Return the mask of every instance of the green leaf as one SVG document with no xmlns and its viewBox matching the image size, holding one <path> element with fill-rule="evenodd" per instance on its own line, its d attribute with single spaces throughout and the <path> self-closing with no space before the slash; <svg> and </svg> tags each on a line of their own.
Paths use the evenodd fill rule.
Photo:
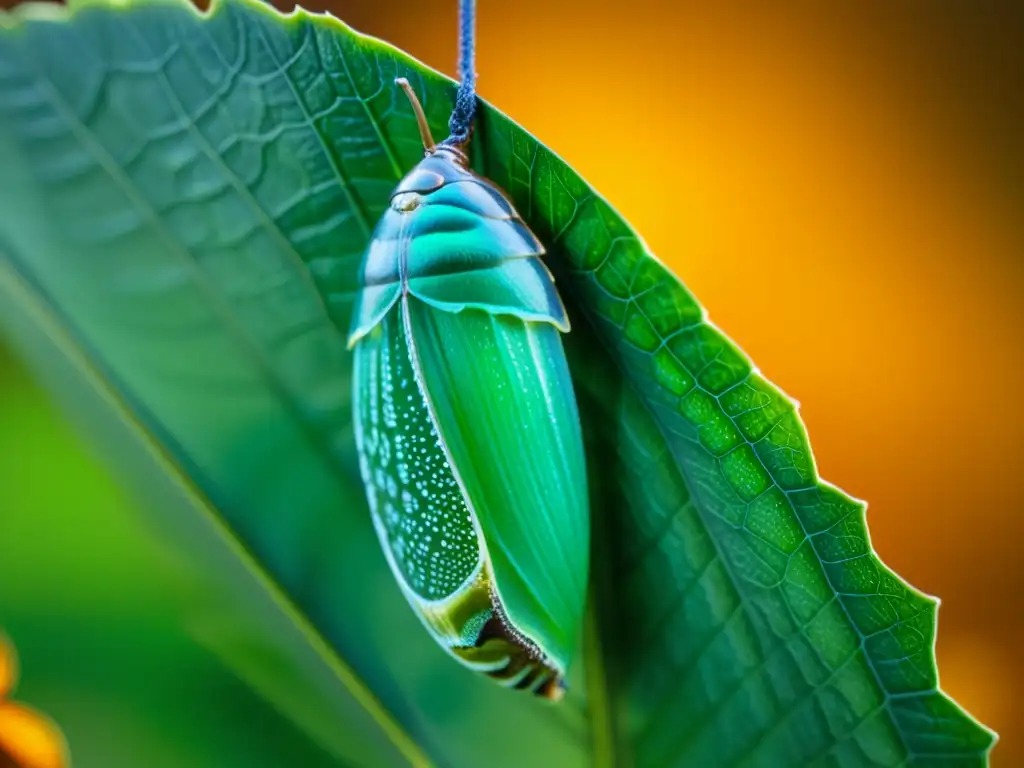
<svg viewBox="0 0 1024 768">
<path fill-rule="evenodd" d="M 206 648 L 197 644 L 179 614 L 169 608 L 169 598 L 181 588 L 180 577 L 188 564 L 145 534 L 124 495 L 82 450 L 58 415 L 53 413 L 20 371 L 0 361 L 0 401 L 4 406 L 4 429 L 0 431 L 0 486 L 5 489 L 0 529 L 0 617 L 4 630 L 16 640 L 22 669 L 12 697 L 44 708 L 58 723 L 75 748 L 75 766 L 200 766 L 233 764 L 239 754 L 250 752 L 246 765 L 268 768 L 293 762 L 314 767 L 337 765 L 337 760 L 246 689 Z M 195 707 L 195 701 L 219 702 L 217 707 Z M 22 327 L 18 333 L 27 342 L 31 328 Z"/>
<path fill-rule="evenodd" d="M 19 347 L 91 433 L 104 434 L 108 455 L 141 486 L 140 500 L 169 546 L 190 564 L 178 602 L 199 641 L 322 751 L 343 764 L 555 765 L 984 765 L 993 737 L 940 692 L 934 658 L 935 603 L 904 584 L 876 558 L 868 542 L 861 505 L 819 480 L 797 409 L 710 323 L 699 305 L 605 201 L 552 153 L 494 109 L 483 108 L 472 147 L 476 167 L 505 189 L 544 244 L 575 329 L 565 338 L 583 418 L 591 480 L 595 615 L 567 700 L 556 708 L 507 692 L 452 662 L 424 633 L 392 580 L 370 524 L 355 462 L 349 399 L 350 359 L 345 343 L 362 251 L 396 181 L 422 156 L 415 121 L 393 79 L 408 76 L 440 135 L 454 96 L 451 82 L 379 41 L 357 35 L 335 20 L 298 12 L 286 18 L 248 0 L 225 1 L 204 17 L 182 1 L 22 6 L 0 28 L 0 313 Z M 86 665 L 63 664 L 69 687 L 90 672 Z M 45 709 L 61 697 L 56 687 L 33 703 Z M 59 650 L 32 647 L 43 665 Z M 190 701 L 200 712 L 216 701 Z"/>
</svg>

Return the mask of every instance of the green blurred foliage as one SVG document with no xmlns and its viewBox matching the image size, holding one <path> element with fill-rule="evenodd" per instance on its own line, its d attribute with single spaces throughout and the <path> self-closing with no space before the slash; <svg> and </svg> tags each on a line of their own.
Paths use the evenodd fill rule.
<svg viewBox="0 0 1024 768">
<path fill-rule="evenodd" d="M 179 553 L 160 543 L 154 531 L 147 529 L 131 500 L 0 343 L 0 543 L 0 624 L 17 645 L 23 671 L 16 696 L 64 724 L 77 766 L 146 766 L 150 768 L 237 765 L 238 756 L 245 754 L 247 766 L 336 765 L 222 665 L 218 658 L 190 635 L 180 598 L 197 576 Z"/>
</svg>

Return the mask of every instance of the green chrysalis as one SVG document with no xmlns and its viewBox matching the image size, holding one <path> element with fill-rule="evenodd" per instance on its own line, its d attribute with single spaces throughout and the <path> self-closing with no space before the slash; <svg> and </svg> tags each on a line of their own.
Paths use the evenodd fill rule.
<svg viewBox="0 0 1024 768">
<path fill-rule="evenodd" d="M 579 638 L 586 592 L 589 540 L 587 489 L 578 410 L 560 336 L 570 325 L 551 276 L 540 258 L 545 250 L 498 187 L 471 171 L 461 145 L 434 145 L 420 107 L 408 83 L 399 81 L 409 94 L 420 123 L 427 155 L 396 187 L 365 255 L 349 344 L 354 350 L 354 420 L 361 468 L 373 521 L 391 568 L 406 597 L 435 639 L 465 665 L 498 679 L 503 684 L 557 700 L 564 690 L 564 675 Z"/>
</svg>

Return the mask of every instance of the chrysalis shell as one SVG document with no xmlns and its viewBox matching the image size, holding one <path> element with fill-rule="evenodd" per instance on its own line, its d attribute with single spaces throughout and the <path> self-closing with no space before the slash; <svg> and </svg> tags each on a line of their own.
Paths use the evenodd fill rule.
<svg viewBox="0 0 1024 768">
<path fill-rule="evenodd" d="M 586 478 L 578 411 L 560 336 L 570 326 L 550 274 L 540 258 L 545 250 L 500 190 L 468 169 L 465 155 L 457 148 L 443 146 L 431 149 L 394 191 L 365 256 L 349 345 L 354 348 L 354 419 L 361 468 L 373 521 L 388 561 L 408 601 L 435 639 L 462 663 L 511 686 L 554 699 L 561 697 L 565 672 L 578 643 L 586 594 L 589 536 Z"/>
</svg>

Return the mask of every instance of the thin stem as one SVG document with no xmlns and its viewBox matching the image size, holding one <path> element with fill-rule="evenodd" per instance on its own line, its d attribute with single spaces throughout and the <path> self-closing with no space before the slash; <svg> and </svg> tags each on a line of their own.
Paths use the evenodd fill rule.
<svg viewBox="0 0 1024 768">
<path fill-rule="evenodd" d="M 441 143 L 447 145 L 463 146 L 468 142 L 472 129 L 476 106 L 475 35 L 476 0 L 460 0 L 460 25 L 459 70 L 460 83 L 456 96 L 454 108 L 449 121 L 450 136 Z"/>
<path fill-rule="evenodd" d="M 396 78 L 395 83 L 404 90 L 410 102 L 416 117 L 421 138 L 425 151 L 430 152 L 436 147 L 435 143 L 430 131 L 427 119 L 419 100 L 415 92 L 406 78 Z"/>
</svg>

